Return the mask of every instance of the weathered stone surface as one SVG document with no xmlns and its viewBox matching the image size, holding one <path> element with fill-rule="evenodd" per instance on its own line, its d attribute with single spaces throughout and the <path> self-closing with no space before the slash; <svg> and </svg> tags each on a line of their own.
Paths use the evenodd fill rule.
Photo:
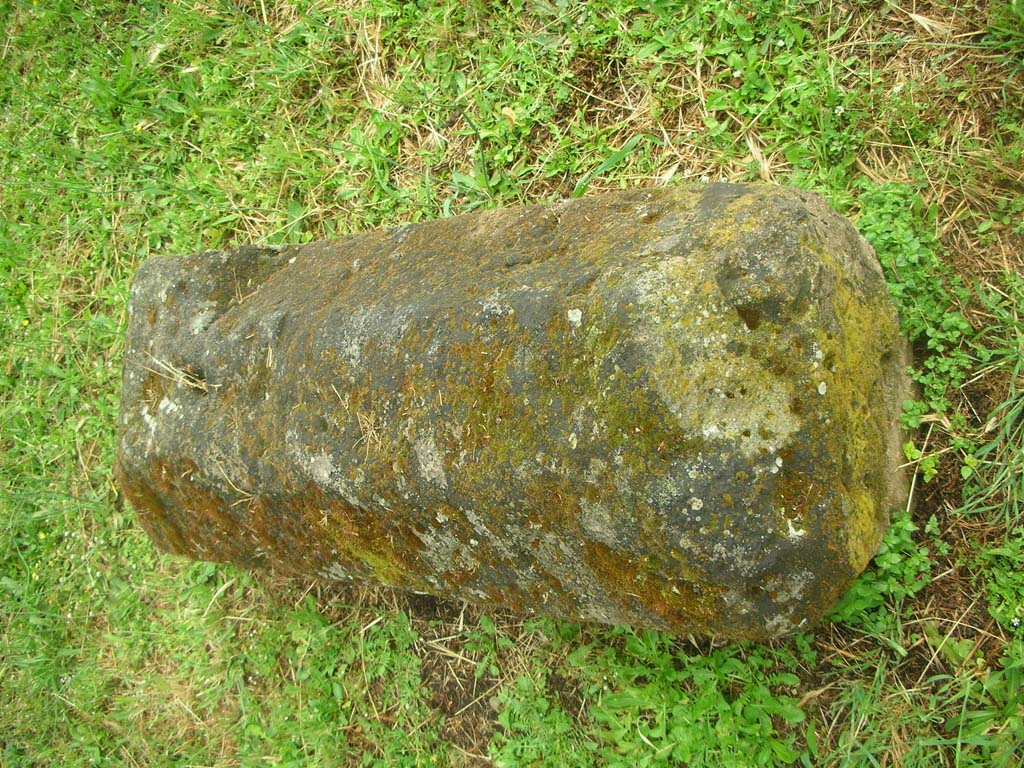
<svg viewBox="0 0 1024 768">
<path fill-rule="evenodd" d="M 577 618 L 739 638 L 775 636 L 815 622 L 873 556 L 899 494 L 897 416 L 904 363 L 895 314 L 873 254 L 851 226 L 811 193 L 764 186 L 715 184 L 701 187 L 632 191 L 536 207 L 498 210 L 285 249 L 249 248 L 146 261 L 133 284 L 120 420 L 118 476 L 143 525 L 160 548 L 198 558 L 277 567 L 296 574 L 381 582 L 418 591 Z"/>
</svg>

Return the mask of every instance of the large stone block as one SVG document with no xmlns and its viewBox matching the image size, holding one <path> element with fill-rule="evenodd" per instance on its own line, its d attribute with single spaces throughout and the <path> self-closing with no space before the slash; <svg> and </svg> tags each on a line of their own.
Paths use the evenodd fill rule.
<svg viewBox="0 0 1024 768">
<path fill-rule="evenodd" d="M 245 248 L 146 261 L 132 286 L 119 432 L 118 477 L 145 528 L 160 548 L 198 558 L 275 567 L 301 576 L 369 580 L 443 596 L 576 618 L 738 638 L 773 636 L 814 624 L 876 553 L 891 508 L 900 501 L 898 414 L 904 363 L 897 319 L 875 257 L 855 229 L 814 194 L 766 186 L 717 185 L 632 191 L 541 206 L 497 210 L 289 248 Z"/>
</svg>

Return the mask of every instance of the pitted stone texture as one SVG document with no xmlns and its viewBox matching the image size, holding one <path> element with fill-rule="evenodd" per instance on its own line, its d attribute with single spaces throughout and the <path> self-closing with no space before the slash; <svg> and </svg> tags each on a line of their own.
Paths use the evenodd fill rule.
<svg viewBox="0 0 1024 768">
<path fill-rule="evenodd" d="M 901 492 L 896 424 L 905 364 L 897 319 L 874 255 L 853 228 L 814 194 L 766 186 L 716 184 L 698 187 L 633 191 L 534 207 L 497 210 L 291 248 L 248 248 L 150 260 L 141 267 L 132 288 L 119 432 L 118 476 L 144 527 L 161 548 L 197 558 L 275 567 L 302 576 L 374 581 L 444 596 L 579 619 L 739 638 L 768 638 L 811 625 L 831 606 L 873 555 Z"/>
</svg>

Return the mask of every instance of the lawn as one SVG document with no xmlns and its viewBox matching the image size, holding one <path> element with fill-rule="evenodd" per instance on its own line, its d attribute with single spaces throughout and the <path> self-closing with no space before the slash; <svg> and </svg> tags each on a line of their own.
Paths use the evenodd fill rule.
<svg viewBox="0 0 1024 768">
<path fill-rule="evenodd" d="M 1024 752 L 1024 3 L 956 0 L 700 0 L 320 1 L 0 0 L 0 701 L 0 766 L 343 766 L 1020 766 Z M 850 218 L 874 246 L 915 352 L 917 399 L 904 405 L 907 465 L 914 475 L 911 503 L 896 512 L 882 550 L 824 624 L 782 642 L 734 644 L 509 614 L 373 588 L 341 588 L 160 555 L 141 531 L 111 476 L 128 287 L 136 266 L 149 257 L 250 243 L 296 243 L 500 205 L 550 201 L 614 188 L 757 180 L 814 189 Z"/>
</svg>

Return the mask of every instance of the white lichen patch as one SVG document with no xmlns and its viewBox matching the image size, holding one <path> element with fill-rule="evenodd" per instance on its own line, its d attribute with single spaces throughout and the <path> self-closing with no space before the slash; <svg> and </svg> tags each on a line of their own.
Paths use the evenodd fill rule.
<svg viewBox="0 0 1024 768">
<path fill-rule="evenodd" d="M 602 459 L 594 457 L 590 459 L 588 467 L 584 472 L 584 478 L 587 483 L 592 484 L 597 484 L 606 473 L 608 469 L 607 463 Z"/>
<path fill-rule="evenodd" d="M 778 613 L 766 620 L 764 624 L 767 634 L 771 636 L 778 636 L 786 634 L 793 631 L 794 627 L 794 614 L 792 610 L 789 610 Z"/>
<path fill-rule="evenodd" d="M 591 539 L 611 547 L 619 546 L 621 537 L 616 534 L 615 520 L 610 510 L 602 503 L 580 498 L 581 517 L 580 522 L 583 529 Z"/>
<path fill-rule="evenodd" d="M 364 509 L 365 505 L 356 491 L 363 483 L 362 470 L 356 470 L 356 476 L 353 483 L 346 479 L 343 473 L 336 465 L 332 457 L 325 452 L 311 453 L 300 441 L 295 430 L 288 430 L 285 435 L 285 454 L 303 474 L 307 478 L 320 487 L 335 493 L 348 505 L 356 509 Z"/>
<path fill-rule="evenodd" d="M 475 566 L 476 562 L 466 554 L 459 542 L 452 533 L 443 528 L 430 529 L 420 532 L 414 528 L 413 532 L 425 547 L 424 558 L 437 572 L 447 571 L 457 564 L 463 568 Z"/>
<path fill-rule="evenodd" d="M 356 366 L 360 362 L 364 345 L 368 336 L 363 332 L 362 321 L 365 317 L 365 313 L 354 313 L 351 321 L 354 326 L 347 330 L 341 342 L 336 347 L 349 365 Z M 363 314 L 363 317 L 358 316 Z"/>
<path fill-rule="evenodd" d="M 323 346 L 337 350 L 348 364 L 354 367 L 359 365 L 366 345 L 369 341 L 382 346 L 392 346 L 398 343 L 408 328 L 411 320 L 411 310 L 387 311 L 371 307 L 360 307 L 345 314 L 333 313 L 323 328 Z"/>
<path fill-rule="evenodd" d="M 707 423 L 702 425 L 701 424 L 700 433 L 705 439 L 712 440 L 724 437 L 724 434 L 717 424 L 713 423 Z"/>
<path fill-rule="evenodd" d="M 731 528 L 723 528 L 717 531 L 705 528 L 700 531 L 702 539 L 714 542 L 710 548 L 711 560 L 729 564 L 740 575 L 745 578 L 754 577 L 763 567 L 764 550 L 762 545 L 746 536 L 737 536 Z"/>
<path fill-rule="evenodd" d="M 723 605 L 726 610 L 722 613 L 727 615 L 748 617 L 757 615 L 757 607 L 744 592 L 738 590 L 730 589 L 723 592 L 721 597 Z"/>
<path fill-rule="evenodd" d="M 567 311 L 567 318 L 570 324 L 575 328 L 579 328 L 582 322 L 582 311 L 577 308 L 572 308 Z"/>
<path fill-rule="evenodd" d="M 443 489 L 447 489 L 448 482 L 442 457 L 438 449 L 432 431 L 418 438 L 412 445 L 416 456 L 420 475 L 426 481 Z"/>
<path fill-rule="evenodd" d="M 308 459 L 308 466 L 313 480 L 322 487 L 330 487 L 332 483 L 332 474 L 334 471 L 334 466 L 330 456 L 323 454 L 319 454 Z"/>
<path fill-rule="evenodd" d="M 795 526 L 793 520 L 789 518 L 786 518 L 787 530 L 787 536 L 789 540 L 795 542 L 800 540 L 806 535 L 806 531 Z"/>
<path fill-rule="evenodd" d="M 805 569 L 801 569 L 791 573 L 776 575 L 767 580 L 765 588 L 773 597 L 774 602 L 778 605 L 784 605 L 801 599 L 804 595 L 808 586 L 815 580 L 815 575 Z"/>
<path fill-rule="evenodd" d="M 150 413 L 149 406 L 145 404 L 143 404 L 140 409 L 140 415 L 149 432 L 147 444 L 150 444 L 154 437 L 158 424 L 157 419 Z"/>
<path fill-rule="evenodd" d="M 477 542 L 484 541 L 501 556 L 510 560 L 514 559 L 517 555 L 502 536 L 493 532 L 479 515 L 472 508 L 459 508 L 461 512 L 479 538 L 473 537 Z"/>
<path fill-rule="evenodd" d="M 707 479 L 712 472 L 715 466 L 715 462 L 706 457 L 703 453 L 699 453 L 693 457 L 688 457 L 688 461 L 686 471 L 686 475 L 690 480 Z"/>
<path fill-rule="evenodd" d="M 353 577 L 341 564 L 335 563 L 319 571 L 318 577 L 328 580 L 347 582 L 353 582 Z"/>
<path fill-rule="evenodd" d="M 197 336 L 204 332 L 216 319 L 218 315 L 215 305 L 210 304 L 209 307 L 195 314 L 189 324 L 190 331 L 193 336 Z"/>
<path fill-rule="evenodd" d="M 483 299 L 481 306 L 482 311 L 485 316 L 492 317 L 500 317 L 514 314 L 514 308 L 503 300 L 503 293 L 497 289 Z"/>
</svg>

